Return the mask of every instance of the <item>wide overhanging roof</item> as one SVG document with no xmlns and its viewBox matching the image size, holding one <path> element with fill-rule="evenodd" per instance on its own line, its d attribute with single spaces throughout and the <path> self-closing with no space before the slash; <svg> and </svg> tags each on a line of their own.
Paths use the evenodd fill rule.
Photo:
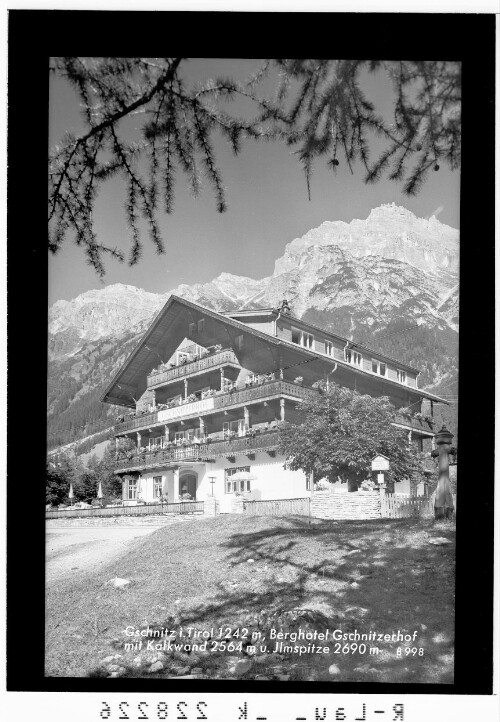
<svg viewBox="0 0 500 722">
<path fill-rule="evenodd" d="M 153 368 L 161 362 L 169 359 L 185 338 L 189 336 L 189 325 L 205 319 L 205 329 L 191 340 L 204 346 L 220 343 L 225 347 L 236 347 L 235 337 L 243 333 L 252 337 L 251 351 L 254 359 L 261 359 L 263 371 L 269 364 L 269 346 L 275 348 L 279 345 L 277 340 L 267 334 L 252 329 L 247 325 L 224 316 L 214 311 L 176 296 L 171 295 L 123 366 L 115 375 L 101 397 L 101 401 L 122 406 L 135 406 L 135 402 L 146 390 L 146 378 Z M 244 364 L 246 352 L 239 354 Z"/>
<path fill-rule="evenodd" d="M 293 368 L 297 376 L 302 375 L 307 382 L 323 377 L 333 368 L 337 368 L 343 374 L 356 374 L 358 378 L 373 379 L 441 403 L 449 403 L 439 397 L 419 389 L 404 387 L 400 384 L 368 373 L 323 354 L 319 354 L 287 341 L 250 327 L 244 323 L 179 297 L 171 295 L 123 366 L 115 375 L 101 397 L 102 402 L 135 408 L 135 403 L 146 390 L 147 375 L 161 362 L 169 359 L 189 333 L 189 325 L 205 319 L 203 329 L 191 340 L 205 347 L 219 343 L 224 347 L 236 349 L 236 336 L 243 334 L 246 338 L 241 350 L 236 351 L 242 367 L 247 364 L 256 372 L 277 371 L 281 368 Z M 330 380 L 337 378 L 337 373 Z"/>
</svg>

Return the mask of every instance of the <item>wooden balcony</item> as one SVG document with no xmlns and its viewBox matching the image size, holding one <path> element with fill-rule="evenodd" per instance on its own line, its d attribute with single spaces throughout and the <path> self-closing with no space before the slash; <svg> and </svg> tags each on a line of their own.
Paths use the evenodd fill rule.
<svg viewBox="0 0 500 722">
<path fill-rule="evenodd" d="M 280 380 L 269 381 L 259 385 L 242 389 L 236 389 L 233 392 L 214 397 L 214 409 L 222 409 L 233 406 L 245 405 L 257 401 L 286 396 L 298 399 L 304 399 L 309 397 L 313 394 L 318 393 L 313 389 L 305 388 L 297 384 Z"/>
<path fill-rule="evenodd" d="M 399 424 L 406 427 L 416 431 L 422 431 L 428 434 L 434 434 L 434 422 L 430 422 L 425 420 L 412 417 L 411 418 L 401 415 L 396 415 L 394 423 Z"/>
<path fill-rule="evenodd" d="M 147 388 L 153 388 L 190 376 L 196 375 L 205 371 L 214 369 L 229 365 L 239 368 L 240 366 L 237 357 L 232 349 L 226 349 L 208 356 L 180 365 L 174 367 L 158 373 L 148 375 L 147 380 Z"/>
<path fill-rule="evenodd" d="M 172 407 L 175 411 L 175 420 L 191 418 L 195 418 L 206 413 L 211 413 L 228 408 L 281 397 L 287 397 L 298 400 L 309 397 L 317 392 L 313 389 L 303 387 L 297 384 L 280 380 L 266 382 L 257 386 L 233 390 L 233 392 L 219 393 L 198 402 L 191 402 Z M 168 409 L 142 415 L 115 425 L 114 431 L 115 435 L 167 423 L 174 418 L 168 419 Z M 210 408 L 204 409 L 204 402 L 210 402 Z"/>
<path fill-rule="evenodd" d="M 115 425 L 115 434 L 123 433 L 129 431 L 137 430 L 154 425 L 158 420 L 158 412 L 151 412 L 153 413 L 143 414 Z"/>
<path fill-rule="evenodd" d="M 263 451 L 272 451 L 278 447 L 279 438 L 278 431 L 274 430 L 251 436 L 247 436 L 224 441 L 216 441 L 177 447 L 173 446 L 167 449 L 161 449 L 133 455 L 129 458 L 116 460 L 115 473 L 121 472 L 140 471 L 150 468 L 172 465 L 180 461 L 202 461 L 206 462 L 217 457 L 257 453 Z"/>
<path fill-rule="evenodd" d="M 236 388 L 233 392 L 219 393 L 198 402 L 190 402 L 172 407 L 176 418 L 168 419 L 168 409 L 138 416 L 129 420 L 116 424 L 114 430 L 115 436 L 128 432 L 147 428 L 181 419 L 196 418 L 201 415 L 212 413 L 234 407 L 242 406 L 261 401 L 284 397 L 298 400 L 308 398 L 317 393 L 315 389 L 307 388 L 291 382 L 280 380 L 273 380 L 259 385 L 246 388 Z M 397 415 L 394 423 L 416 431 L 432 434 L 434 424 L 426 420 Z M 205 404 L 210 407 L 204 408 Z"/>
</svg>

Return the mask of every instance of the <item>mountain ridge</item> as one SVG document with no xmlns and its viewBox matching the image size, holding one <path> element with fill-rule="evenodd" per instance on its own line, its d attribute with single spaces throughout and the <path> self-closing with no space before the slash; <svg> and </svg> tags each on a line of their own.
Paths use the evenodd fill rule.
<svg viewBox="0 0 500 722">
<path fill-rule="evenodd" d="M 372 210 L 365 220 L 327 221 L 287 244 L 281 257 L 276 260 L 273 274 L 260 280 L 223 272 L 208 283 L 182 284 L 166 293 L 155 294 L 127 284 L 114 284 L 85 292 L 70 301 L 57 301 L 49 310 L 49 375 L 50 387 L 49 424 L 65 440 L 65 425 L 74 417 L 82 418 L 86 434 L 109 422 L 112 411 L 98 402 L 99 393 L 123 362 L 125 349 L 131 350 L 172 293 L 219 312 L 229 312 L 245 308 L 277 307 L 285 297 L 290 302 L 293 315 L 366 345 L 422 369 L 421 384 L 439 392 L 432 384 L 454 383 L 458 372 L 459 248 L 459 231 L 443 224 L 435 218 L 419 219 L 406 209 L 389 203 Z M 388 341 L 383 338 L 388 334 L 396 334 Z"/>
<path fill-rule="evenodd" d="M 440 320 L 456 330 L 458 325 L 458 302 L 459 234 L 457 230 L 441 223 L 433 216 L 429 219 L 420 219 L 406 209 L 391 203 L 372 209 L 366 220 L 354 219 L 349 223 L 342 221 L 326 221 L 286 245 L 283 255 L 276 260 L 273 274 L 260 280 L 224 272 L 208 283 L 182 284 L 165 294 L 155 294 L 127 284 L 115 284 L 83 293 L 71 301 L 58 301 L 49 309 L 49 332 L 53 337 L 64 331 L 71 331 L 74 343 L 77 338 L 91 340 L 121 333 L 151 319 L 172 293 L 222 312 L 246 308 L 278 305 L 286 296 L 299 317 L 311 306 L 320 309 L 326 304 L 320 293 L 320 284 L 327 280 L 336 287 L 336 306 L 350 305 L 345 279 L 353 276 L 369 285 L 373 300 L 380 290 L 375 277 L 384 273 L 409 278 L 413 295 L 423 294 L 428 300 L 413 310 L 425 319 L 446 302 L 445 312 Z M 57 347 L 71 349 L 71 343 L 52 343 L 51 354 L 57 358 Z M 381 309 L 387 305 L 388 297 L 380 298 L 374 307 Z M 391 261 L 407 266 L 391 266 Z M 347 294 L 339 294 L 342 284 Z"/>
</svg>

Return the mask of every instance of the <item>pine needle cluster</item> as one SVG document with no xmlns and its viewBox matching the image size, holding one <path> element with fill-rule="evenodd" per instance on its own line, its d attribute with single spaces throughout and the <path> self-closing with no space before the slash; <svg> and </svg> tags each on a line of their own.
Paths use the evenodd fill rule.
<svg viewBox="0 0 500 722">
<path fill-rule="evenodd" d="M 52 59 L 51 70 L 67 79 L 78 94 L 86 130 L 77 136 L 68 133 L 52 151 L 49 160 L 49 250 L 56 254 L 69 232 L 85 252 L 88 262 L 100 276 L 105 276 L 104 255 L 125 261 L 124 251 L 101 244 L 96 235 L 93 220 L 95 201 L 104 183 L 119 175 L 126 183 L 125 211 L 131 234 L 131 246 L 127 261 L 132 266 L 141 259 L 144 227 L 158 255 L 166 251 L 157 219 L 160 206 L 168 214 L 173 212 L 179 171 L 184 172 L 193 195 L 198 197 L 204 178 L 213 189 L 218 213 L 227 210 L 226 189 L 216 155 L 214 141 L 219 134 L 228 142 L 234 154 L 239 154 L 244 139 L 262 140 L 281 139 L 295 151 L 304 169 L 308 192 L 315 161 L 323 157 L 335 173 L 342 161 L 352 170 L 358 160 L 365 170 L 365 182 L 375 182 L 385 174 L 395 181 L 403 181 L 406 194 L 417 193 L 430 169 L 438 170 L 440 161 L 445 160 L 453 170 L 460 164 L 460 64 L 448 62 L 374 62 L 350 60 L 269 60 L 244 84 L 227 77 L 192 85 L 186 81 L 182 58 L 89 58 L 69 57 Z M 360 81 L 363 73 L 383 70 L 389 75 L 394 86 L 394 123 L 387 123 L 364 94 Z M 249 120 L 228 111 L 229 101 L 244 97 L 254 110 Z M 372 164 L 369 157 L 373 132 L 386 142 L 383 152 Z M 269 100 L 261 92 L 263 81 L 275 81 L 275 94 Z M 139 138 L 133 142 L 126 120 L 133 118 L 139 126 Z"/>
</svg>

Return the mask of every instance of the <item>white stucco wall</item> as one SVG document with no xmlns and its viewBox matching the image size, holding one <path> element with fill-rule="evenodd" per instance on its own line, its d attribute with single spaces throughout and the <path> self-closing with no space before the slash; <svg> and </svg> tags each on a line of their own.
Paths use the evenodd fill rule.
<svg viewBox="0 0 500 722">
<path fill-rule="evenodd" d="M 205 476 L 200 488 L 200 492 L 207 490 L 206 496 L 210 495 L 210 485 L 208 476 L 215 476 L 214 494 L 219 500 L 219 508 L 221 513 L 231 512 L 234 494 L 225 492 L 224 484 L 225 476 L 224 472 L 225 468 L 250 467 L 250 473 L 258 478 L 251 481 L 251 491 L 245 494 L 245 499 L 266 500 L 288 498 L 301 498 L 311 495 L 306 489 L 306 477 L 303 472 L 286 470 L 283 467 L 285 457 L 277 455 L 274 459 L 265 453 L 256 454 L 256 459 L 252 461 L 243 455 L 235 457 L 235 463 L 231 463 L 226 459 L 219 459 L 213 464 L 206 466 L 210 469 Z"/>
<path fill-rule="evenodd" d="M 306 488 L 306 475 L 300 471 L 284 470 L 284 456 L 269 457 L 267 453 L 256 454 L 256 459 L 251 462 L 246 455 L 236 456 L 234 464 L 225 458 L 220 458 L 211 464 L 205 463 L 181 464 L 180 475 L 182 485 L 182 474 L 190 472 L 198 475 L 196 498 L 201 501 L 212 495 L 212 486 L 210 476 L 214 479 L 213 494 L 219 501 L 219 508 L 222 513 L 231 512 L 234 493 L 225 493 L 225 468 L 250 467 L 250 473 L 257 478 L 251 481 L 251 491 L 245 494 L 245 498 L 266 500 L 288 498 L 301 498 L 311 495 Z M 139 487 L 142 498 L 146 501 L 154 501 L 154 477 L 162 475 L 162 491 L 167 494 L 169 503 L 174 501 L 174 471 L 165 469 L 144 472 L 141 476 Z"/>
</svg>

